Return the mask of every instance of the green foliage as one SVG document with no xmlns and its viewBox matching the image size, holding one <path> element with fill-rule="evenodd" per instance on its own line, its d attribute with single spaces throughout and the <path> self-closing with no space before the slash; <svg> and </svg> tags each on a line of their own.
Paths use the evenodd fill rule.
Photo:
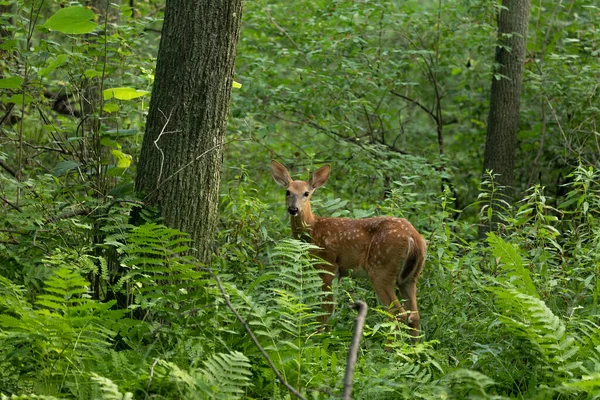
<svg viewBox="0 0 600 400">
<path fill-rule="evenodd" d="M 203 368 L 198 368 L 188 372 L 182 370 L 175 364 L 163 361 L 161 364 L 168 372 L 169 379 L 175 382 L 178 387 L 180 396 L 187 398 L 200 398 L 229 399 L 242 398 L 245 392 L 245 388 L 251 385 L 250 378 L 251 373 L 249 360 L 241 353 L 237 352 L 233 352 L 229 354 L 216 354 L 211 358 L 205 361 Z"/>
<path fill-rule="evenodd" d="M 532 5 L 513 198 L 499 198 L 493 170 L 481 175 L 483 142 L 496 39 L 496 2 L 479 0 L 431 2 L 297 0 L 293 2 L 246 2 L 235 79 L 243 85 L 233 92 L 220 201 L 220 228 L 211 265 L 201 265 L 194 257 L 186 235 L 162 225 L 156 210 L 135 211 L 139 225 L 131 226 L 132 209 L 143 204 L 132 191 L 165 4 L 149 1 L 104 5 L 13 0 L 0 4 L 0 346 L 0 397 L 5 398 L 290 398 L 223 299 L 212 274 L 220 275 L 227 295 L 285 379 L 309 398 L 339 398 L 354 315 L 346 303 L 362 298 L 370 305 L 354 377 L 353 398 L 591 399 L 600 397 L 600 330 L 598 320 L 600 245 L 600 179 L 598 168 L 598 6 L 591 0 L 572 2 L 539 1 Z M 428 255 L 418 294 L 424 339 L 416 346 L 409 345 L 404 327 L 390 322 L 367 281 L 343 279 L 333 285 L 335 311 L 325 331 L 317 323 L 325 293 L 308 244 L 291 240 L 283 195 L 269 176 L 270 157 L 286 163 L 295 179 L 305 179 L 322 163 L 332 164 L 332 177 L 312 200 L 317 215 L 361 218 L 380 214 L 408 218 L 428 241 Z M 485 241 L 477 235 L 481 224 L 491 229 Z"/>
</svg>

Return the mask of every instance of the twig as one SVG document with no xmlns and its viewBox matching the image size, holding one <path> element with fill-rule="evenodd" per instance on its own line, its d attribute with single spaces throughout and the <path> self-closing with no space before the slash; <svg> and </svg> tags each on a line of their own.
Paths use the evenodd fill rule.
<svg viewBox="0 0 600 400">
<path fill-rule="evenodd" d="M 7 109 L 4 115 L 0 120 L 0 125 L 4 124 L 5 120 L 10 116 L 13 109 L 15 105 L 14 103 L 8 103 Z"/>
<path fill-rule="evenodd" d="M 342 399 L 347 400 L 351 400 L 352 382 L 353 375 L 357 360 L 357 353 L 364 325 L 368 307 L 363 301 L 358 300 L 350 307 L 357 310 L 358 314 L 355 320 L 354 330 L 350 347 L 349 349 L 347 363 L 344 380 L 344 386 Z"/>
<path fill-rule="evenodd" d="M 234 307 L 225 291 L 219 276 L 209 269 L 211 274 L 217 283 L 219 289 L 228 307 L 235 315 L 238 320 L 242 325 L 269 365 L 274 372 L 280 382 L 287 388 L 290 393 L 299 399 L 306 400 L 299 391 L 288 383 L 278 370 L 269 356 L 261 345 L 246 321 L 241 316 Z"/>
<path fill-rule="evenodd" d="M 81 209 L 73 210 L 65 212 L 61 214 L 54 216 L 50 217 L 45 221 L 52 223 L 63 219 L 67 219 L 75 216 L 84 215 L 88 215 L 92 212 L 91 209 L 87 208 L 83 208 Z"/>
<path fill-rule="evenodd" d="M 426 112 L 436 123 L 437 124 L 439 124 L 438 117 L 434 113 L 418 101 L 416 100 L 401 94 L 391 89 L 390 93 L 416 105 Z"/>
<path fill-rule="evenodd" d="M 0 199 L 5 202 L 5 203 L 13 208 L 19 212 L 23 212 L 22 211 L 18 205 L 14 204 L 5 198 L 1 196 L 0 195 Z"/>
<path fill-rule="evenodd" d="M 155 359 L 151 366 L 150 373 L 148 381 L 146 393 L 146 397 L 144 398 L 148 398 L 148 392 L 149 394 L 151 384 L 153 379 L 154 371 L 155 367 L 159 361 L 158 357 L 157 359 Z"/>
<path fill-rule="evenodd" d="M 286 37 L 292 42 L 297 49 L 302 55 L 306 62 L 307 62 L 308 66 L 312 67 L 312 65 L 310 61 L 303 50 L 301 48 L 293 39 L 275 20 L 270 13 L 270 10 L 266 7 L 265 11 L 269 18 L 272 24 Z"/>
<path fill-rule="evenodd" d="M 0 160 L 0 166 L 6 170 L 8 172 L 14 177 L 17 178 L 17 174 L 16 171 L 5 162 L 2 160 Z"/>
<path fill-rule="evenodd" d="M 172 109 L 168 117 L 159 109 L 159 112 L 165 117 L 166 121 L 161 130 L 161 131 L 156 139 L 153 143 L 160 153 L 161 157 L 160 167 L 158 176 L 157 181 L 157 188 L 160 187 L 162 175 L 165 156 L 163 150 L 158 146 L 158 142 L 161 138 L 163 134 L 176 133 L 181 132 L 180 130 L 174 131 L 165 131 L 166 128 L 170 121 L 172 114 L 173 110 Z"/>
<path fill-rule="evenodd" d="M 539 148 L 535 159 L 533 163 L 529 181 L 527 187 L 531 187 L 534 179 L 535 179 L 535 175 L 538 170 L 541 157 L 543 153 L 546 135 L 546 130 L 547 118 L 546 113 L 545 104 L 542 100 L 541 107 L 541 114 L 542 122 L 540 144 Z"/>
<path fill-rule="evenodd" d="M 216 145 L 210 148 L 196 157 L 192 160 L 181 167 L 163 181 L 158 184 L 156 188 L 155 188 L 144 197 L 144 201 L 152 194 L 156 191 L 165 183 L 171 179 L 183 170 L 207 154 L 216 149 L 223 146 L 235 141 L 244 141 L 247 139 L 232 139 L 232 140 L 222 143 Z"/>
</svg>

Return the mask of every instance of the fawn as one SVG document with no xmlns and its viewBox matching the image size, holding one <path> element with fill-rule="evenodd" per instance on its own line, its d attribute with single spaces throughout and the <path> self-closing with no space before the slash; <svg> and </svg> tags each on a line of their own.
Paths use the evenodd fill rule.
<svg viewBox="0 0 600 400">
<path fill-rule="evenodd" d="M 335 277 L 345 277 L 352 271 L 354 276 L 367 276 L 372 283 L 378 298 L 398 318 L 409 325 L 413 342 L 417 342 L 420 335 L 420 319 L 418 311 L 416 293 L 416 284 L 423 267 L 426 255 L 426 241 L 406 219 L 392 217 L 378 217 L 359 219 L 318 217 L 311 212 L 310 199 L 315 190 L 325 184 L 330 175 L 330 166 L 326 165 L 316 170 L 309 181 L 293 180 L 285 167 L 273 159 L 271 165 L 271 172 L 275 181 L 286 189 L 286 205 L 291 218 L 292 235 L 297 239 L 306 239 L 320 248 L 313 253 L 327 262 L 318 267 L 333 274 L 320 274 L 323 281 L 323 291 L 331 292 L 332 283 Z M 329 313 L 320 321 L 325 323 L 333 311 L 332 298 L 329 294 L 322 307 Z M 407 313 L 396 296 L 396 284 L 408 309 Z"/>
</svg>

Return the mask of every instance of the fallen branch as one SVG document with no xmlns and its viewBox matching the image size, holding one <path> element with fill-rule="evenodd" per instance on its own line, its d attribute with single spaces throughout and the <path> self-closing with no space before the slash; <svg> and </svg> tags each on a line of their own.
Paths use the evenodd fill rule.
<svg viewBox="0 0 600 400">
<path fill-rule="evenodd" d="M 357 354 L 364 325 L 368 307 L 363 301 L 358 300 L 350 307 L 357 310 L 358 314 L 355 320 L 354 330 L 350 347 L 349 349 L 347 363 L 344 380 L 344 387 L 342 397 L 343 400 L 351 400 L 352 382 L 353 375 L 357 360 Z"/>
</svg>

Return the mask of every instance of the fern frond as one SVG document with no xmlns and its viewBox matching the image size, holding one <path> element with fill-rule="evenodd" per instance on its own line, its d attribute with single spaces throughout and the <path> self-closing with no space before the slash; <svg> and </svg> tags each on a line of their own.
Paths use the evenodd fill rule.
<svg viewBox="0 0 600 400">
<path fill-rule="evenodd" d="M 505 241 L 494 233 L 488 233 L 487 240 L 490 246 L 493 255 L 499 260 L 501 268 L 509 283 L 522 291 L 522 292 L 534 297 L 539 297 L 528 270 L 524 265 L 523 261 L 518 248 L 512 244 Z"/>
<path fill-rule="evenodd" d="M 129 400 L 133 399 L 133 395 L 131 392 L 121 393 L 119 387 L 109 379 L 101 376 L 95 373 L 91 373 L 91 378 L 100 388 L 102 394 L 102 398 L 106 400 Z"/>
<path fill-rule="evenodd" d="M 244 393 L 245 389 L 251 385 L 250 376 L 251 378 L 251 365 L 247 357 L 241 353 L 234 351 L 228 354 L 219 353 L 214 355 L 209 359 L 205 361 L 203 368 L 199 370 L 201 374 L 201 378 L 204 384 L 212 388 L 218 389 L 213 393 L 215 398 L 231 399 L 232 398 L 240 398 Z"/>
<path fill-rule="evenodd" d="M 175 364 L 162 360 L 158 363 L 169 370 L 171 379 L 175 382 L 183 384 L 183 391 L 187 393 L 187 398 L 200 398 L 231 399 L 242 398 L 246 388 L 251 385 L 251 365 L 247 357 L 240 353 L 235 351 L 228 354 L 221 353 L 215 354 L 210 358 L 205 361 L 203 367 L 185 371 Z"/>
<path fill-rule="evenodd" d="M 498 318 L 510 332 L 517 337 L 528 342 L 547 373 L 552 375 L 556 378 L 560 376 L 569 377 L 581 368 L 581 362 L 570 361 L 578 351 L 579 347 L 572 336 L 567 333 L 564 323 L 546 305 L 542 300 L 524 293 L 512 287 L 503 288 L 499 287 L 494 287 L 488 289 L 496 294 L 497 303 L 501 313 Z"/>
</svg>

